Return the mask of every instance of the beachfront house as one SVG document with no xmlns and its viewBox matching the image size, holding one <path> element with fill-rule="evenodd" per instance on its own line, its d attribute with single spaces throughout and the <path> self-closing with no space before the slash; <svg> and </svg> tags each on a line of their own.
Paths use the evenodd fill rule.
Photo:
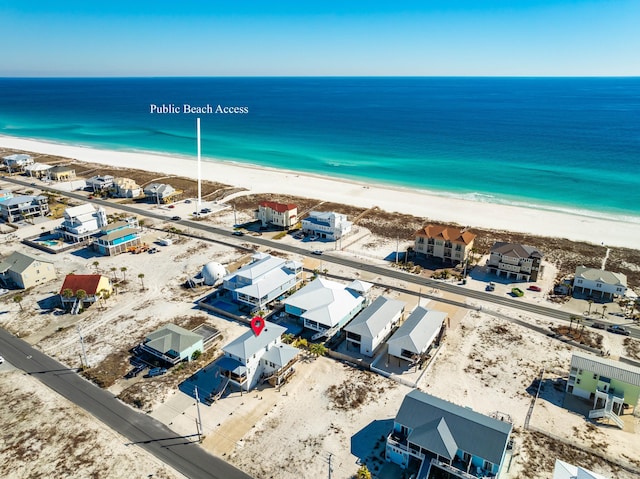
<svg viewBox="0 0 640 479">
<path fill-rule="evenodd" d="M 258 252 L 253 255 L 250 263 L 227 275 L 223 279 L 223 288 L 230 292 L 235 301 L 249 308 L 250 312 L 265 309 L 268 304 L 293 289 L 301 280 L 303 265 L 298 262 L 277 257 L 264 253 Z"/>
<path fill-rule="evenodd" d="M 34 162 L 33 158 L 27 154 L 14 154 L 3 157 L 3 162 L 6 166 L 9 172 L 12 173 L 23 171 L 28 166 L 33 164 Z"/>
<path fill-rule="evenodd" d="M 553 475 L 553 479 L 607 479 L 609 478 L 579 466 L 575 466 L 560 460 L 556 458 Z"/>
<path fill-rule="evenodd" d="M 166 204 L 177 200 L 183 191 L 174 189 L 170 184 L 152 183 L 143 188 L 144 195 L 153 203 L 160 204 Z"/>
<path fill-rule="evenodd" d="M 107 218 L 105 210 L 101 207 L 96 208 L 91 204 L 88 203 L 65 209 L 63 223 L 55 229 L 60 233 L 65 240 L 75 243 L 86 241 L 99 232 L 101 228 L 107 225 Z"/>
<path fill-rule="evenodd" d="M 123 221 L 119 221 L 108 224 L 100 229 L 93 243 L 93 248 L 102 255 L 113 256 L 125 252 L 130 248 L 141 245 L 140 230 L 137 219 L 133 216 Z"/>
<path fill-rule="evenodd" d="M 361 354 L 369 357 L 373 356 L 376 349 L 387 337 L 401 319 L 406 305 L 405 302 L 392 299 L 383 296 L 379 296 L 350 322 L 345 327 L 347 346 L 357 348 Z"/>
<path fill-rule="evenodd" d="M 445 323 L 447 318 L 447 314 L 443 312 L 428 309 L 418 305 L 387 342 L 388 348 L 388 354 L 390 358 L 397 358 L 399 366 L 407 362 L 414 364 L 420 361 L 429 351 L 439 337 L 444 333 Z"/>
<path fill-rule="evenodd" d="M 406 395 L 394 420 L 393 429 L 386 439 L 386 460 L 407 468 L 419 471 L 415 477 L 423 478 L 440 477 L 455 477 L 464 479 L 472 477 L 495 477 L 499 475 L 510 447 L 510 437 L 513 425 L 508 422 L 498 420 L 417 390 L 414 390 Z"/>
<path fill-rule="evenodd" d="M 578 266 L 575 271 L 573 283 L 573 289 L 575 293 L 580 293 L 592 296 L 597 296 L 603 299 L 612 300 L 617 296 L 625 296 L 627 289 L 627 276 L 621 273 L 616 273 L 601 269 Z"/>
<path fill-rule="evenodd" d="M 98 175 L 90 178 L 86 180 L 86 187 L 92 191 L 104 191 L 109 189 L 113 186 L 114 182 L 114 177 L 110 175 Z"/>
<path fill-rule="evenodd" d="M 274 388 L 284 383 L 294 373 L 294 365 L 298 358 L 299 350 L 282 342 L 281 338 L 287 328 L 265 321 L 264 328 L 258 336 L 251 329 L 222 348 L 224 355 L 216 363 L 221 373 L 229 382 L 241 390 L 249 391 L 258 385 L 268 381 Z"/>
<path fill-rule="evenodd" d="M 203 336 L 173 324 L 166 324 L 166 325 L 147 335 L 140 347 L 141 350 L 171 365 L 174 365 L 182 361 L 191 361 L 197 351 L 201 353 L 204 351 L 203 340 Z"/>
<path fill-rule="evenodd" d="M 256 213 L 256 219 L 260 220 L 263 227 L 271 225 L 287 230 L 294 226 L 298 223 L 297 208 L 296 204 L 286 204 L 269 201 L 263 201 L 259 203 Z"/>
<path fill-rule="evenodd" d="M 71 314 L 77 314 L 80 310 L 85 308 L 96 302 L 101 298 L 107 297 L 111 295 L 113 291 L 112 284 L 108 277 L 96 274 L 90 275 L 82 275 L 70 274 L 66 276 L 59 293 L 59 298 L 63 308 L 70 310 Z"/>
<path fill-rule="evenodd" d="M 59 166 L 55 166 L 47 170 L 47 176 L 50 180 L 59 181 L 69 181 L 76 178 L 75 168 L 68 166 L 61 165 Z"/>
<path fill-rule="evenodd" d="M 343 326 L 364 308 L 367 302 L 366 294 L 372 284 L 361 281 L 353 282 L 348 285 L 318 277 L 311 282 L 284 300 L 285 312 L 301 321 L 305 328 L 318 332 L 327 332 Z"/>
<path fill-rule="evenodd" d="M 624 425 L 619 416 L 624 414 L 637 412 L 638 402 L 640 395 L 640 368 L 629 364 L 576 351 L 572 356 L 569 377 L 565 392 L 593 402 L 592 409 L 589 413 L 589 418 L 607 418 L 619 427 L 623 429 Z"/>
<path fill-rule="evenodd" d="M 487 267 L 490 273 L 496 274 L 498 277 L 503 276 L 508 279 L 514 279 L 518 281 L 536 282 L 542 275 L 542 268 L 541 263 L 543 255 L 539 250 L 531 246 L 514 243 L 500 242 L 496 242 L 491 249 L 490 256 L 487 262 Z"/>
<path fill-rule="evenodd" d="M 429 224 L 418 230 L 415 234 L 414 247 L 414 251 L 418 257 L 435 258 L 454 264 L 460 263 L 466 260 L 473 246 L 476 235 L 470 232 L 468 229 L 451 226 L 445 226 Z"/>
<path fill-rule="evenodd" d="M 24 172 L 31 177 L 40 179 L 46 177 L 47 177 L 47 173 L 52 167 L 51 165 L 40 163 L 34 163 L 24 168 Z"/>
<path fill-rule="evenodd" d="M 127 178 L 118 178 L 114 180 L 113 189 L 113 196 L 120 198 L 136 198 L 143 194 L 143 190 L 133 179 Z"/>
<path fill-rule="evenodd" d="M 301 225 L 303 232 L 308 235 L 331 241 L 335 241 L 341 238 L 352 230 L 352 222 L 347 220 L 347 215 L 333 212 L 324 212 L 312 211 L 309 216 L 302 220 Z"/>
<path fill-rule="evenodd" d="M 39 195 L 35 196 L 29 195 L 21 195 L 0 201 L 0 218 L 9 223 L 27 220 L 36 217 L 42 217 L 46 216 L 50 213 L 48 201 L 47 197 Z"/>
<path fill-rule="evenodd" d="M 37 286 L 48 282 L 56 278 L 56 271 L 53 262 L 38 258 L 15 251 L 0 261 L 0 282 L 4 287 L 11 288 L 24 289 Z"/>
</svg>

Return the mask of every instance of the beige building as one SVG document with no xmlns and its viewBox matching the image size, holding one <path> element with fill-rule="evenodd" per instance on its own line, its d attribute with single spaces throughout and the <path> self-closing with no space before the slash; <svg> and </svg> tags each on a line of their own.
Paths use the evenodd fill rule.
<svg viewBox="0 0 640 479">
<path fill-rule="evenodd" d="M 135 198 L 142 195 L 143 190 L 133 179 L 127 178 L 118 178 L 114 180 L 114 185 L 113 185 L 115 193 L 114 196 L 122 198 Z"/>
<path fill-rule="evenodd" d="M 428 258 L 438 258 L 456 264 L 464 261 L 473 247 L 474 239 L 477 236 L 466 229 L 461 229 L 457 227 L 434 225 L 429 224 L 416 232 L 414 250 L 418 255 L 422 255 Z"/>
<path fill-rule="evenodd" d="M 52 280 L 56 278 L 56 272 L 52 262 L 32 257 L 18 252 L 14 252 L 0 262 L 0 282 L 7 287 L 15 287 L 24 289 L 40 285 Z"/>
<path fill-rule="evenodd" d="M 263 227 L 269 224 L 280 227 L 284 229 L 289 229 L 298 223 L 297 208 L 296 204 L 286 204 L 268 201 L 261 201 L 256 214 L 257 219 L 261 221 Z"/>
<path fill-rule="evenodd" d="M 47 170 L 47 175 L 51 180 L 60 181 L 68 181 L 76 178 L 76 173 L 74 168 L 69 166 L 55 166 Z"/>
</svg>

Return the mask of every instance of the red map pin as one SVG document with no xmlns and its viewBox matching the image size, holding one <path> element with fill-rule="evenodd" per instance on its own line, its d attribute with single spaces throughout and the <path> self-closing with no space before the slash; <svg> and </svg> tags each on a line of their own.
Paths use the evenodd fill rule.
<svg viewBox="0 0 640 479">
<path fill-rule="evenodd" d="M 264 319 L 258 316 L 255 316 L 251 321 L 251 327 L 255 335 L 255 336 L 259 336 L 263 329 L 264 329 L 265 323 Z"/>
</svg>

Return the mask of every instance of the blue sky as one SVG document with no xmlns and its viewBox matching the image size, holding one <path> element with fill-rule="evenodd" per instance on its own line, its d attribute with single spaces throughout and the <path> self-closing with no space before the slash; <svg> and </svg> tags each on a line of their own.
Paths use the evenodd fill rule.
<svg viewBox="0 0 640 479">
<path fill-rule="evenodd" d="M 499 76 L 640 76 L 640 0 L 555 1 L 515 0 L 336 1 L 196 0 L 176 1 L 118 0 L 102 1 L 0 0 L 0 29 L 3 33 L 3 46 L 0 50 L 0 76 L 322 76 L 326 75 Z"/>
</svg>

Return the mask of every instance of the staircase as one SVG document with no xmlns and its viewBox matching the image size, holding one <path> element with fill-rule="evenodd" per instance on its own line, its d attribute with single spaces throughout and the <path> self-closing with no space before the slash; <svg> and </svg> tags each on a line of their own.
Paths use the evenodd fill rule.
<svg viewBox="0 0 640 479">
<path fill-rule="evenodd" d="M 337 332 L 339 331 L 340 327 L 341 326 L 335 326 L 330 329 L 321 331 L 313 335 L 311 338 L 312 341 L 315 341 L 323 337 L 327 337 L 329 339 Z"/>
<path fill-rule="evenodd" d="M 606 418 L 610 420 L 618 426 L 619 428 L 624 429 L 624 422 L 612 411 L 613 403 L 612 401 L 607 401 L 604 408 L 592 410 L 589 413 L 589 419 L 600 418 Z"/>
<path fill-rule="evenodd" d="M 78 314 L 79 311 L 82 303 L 76 299 L 71 309 L 71 314 L 74 315 Z"/>
<path fill-rule="evenodd" d="M 223 378 L 215 389 L 206 397 L 204 402 L 210 405 L 221 397 L 228 385 L 230 381 L 230 377 L 223 377 Z"/>
</svg>

